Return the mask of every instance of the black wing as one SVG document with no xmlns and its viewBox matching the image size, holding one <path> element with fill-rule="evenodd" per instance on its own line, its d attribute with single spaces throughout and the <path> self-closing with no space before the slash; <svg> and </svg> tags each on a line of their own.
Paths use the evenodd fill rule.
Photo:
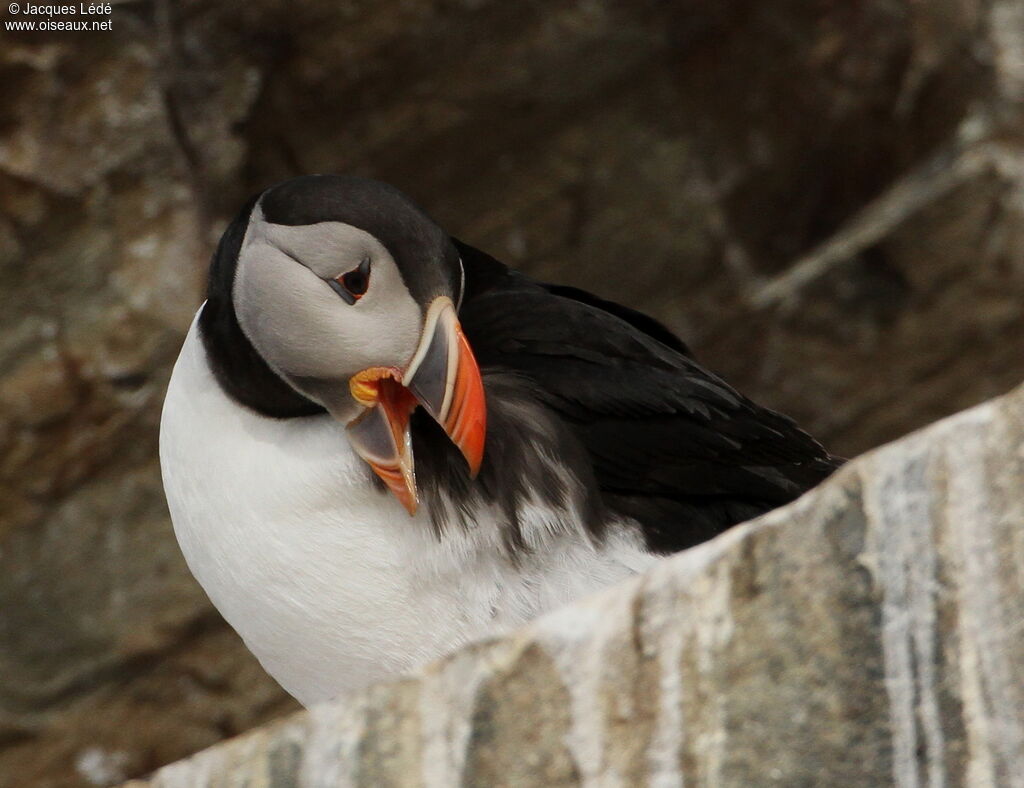
<svg viewBox="0 0 1024 788">
<path fill-rule="evenodd" d="M 637 519 L 643 526 L 649 547 L 662 553 L 681 549 L 709 538 L 731 526 L 790 501 L 828 476 L 840 463 L 786 417 L 754 404 L 691 359 L 685 346 L 669 330 L 650 317 L 576 289 L 539 284 L 519 274 L 472 247 L 457 242 L 466 271 L 466 290 L 459 318 L 482 368 L 509 370 L 531 380 L 544 404 L 559 415 L 589 454 L 604 505 L 611 511 Z"/>
</svg>

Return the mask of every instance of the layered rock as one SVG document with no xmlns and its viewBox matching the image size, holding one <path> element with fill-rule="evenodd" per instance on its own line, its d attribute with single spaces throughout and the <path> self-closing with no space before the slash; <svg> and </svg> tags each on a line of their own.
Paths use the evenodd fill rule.
<svg viewBox="0 0 1024 788">
<path fill-rule="evenodd" d="M 273 786 L 476 786 L 679 785 L 1022 786 L 1024 776 L 1024 386 L 1012 394 L 971 410 L 856 460 L 807 496 L 662 564 L 637 579 L 549 615 L 507 638 L 465 649 L 411 677 L 305 712 L 161 770 L 138 788 L 191 788 L 249 784 Z"/>
</svg>

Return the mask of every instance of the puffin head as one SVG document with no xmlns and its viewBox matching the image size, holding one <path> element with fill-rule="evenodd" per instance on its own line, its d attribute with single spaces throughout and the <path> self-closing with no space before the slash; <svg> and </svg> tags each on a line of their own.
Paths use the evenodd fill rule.
<svg viewBox="0 0 1024 788">
<path fill-rule="evenodd" d="M 302 398 L 316 404 L 345 425 L 349 442 L 412 514 L 418 505 L 410 432 L 410 415 L 420 405 L 436 419 L 464 456 L 474 477 L 482 461 L 486 424 L 484 391 L 478 366 L 456 316 L 464 284 L 461 260 L 449 236 L 401 192 L 385 184 L 362 178 L 322 175 L 290 179 L 267 190 L 251 205 L 228 285 L 232 310 L 242 334 L 269 369 Z M 215 271 L 211 275 L 211 299 L 213 295 Z"/>
</svg>

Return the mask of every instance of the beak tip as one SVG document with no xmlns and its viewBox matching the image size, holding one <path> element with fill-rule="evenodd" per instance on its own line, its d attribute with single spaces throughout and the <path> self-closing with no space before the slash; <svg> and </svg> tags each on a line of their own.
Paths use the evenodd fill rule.
<svg viewBox="0 0 1024 788">
<path fill-rule="evenodd" d="M 456 426 L 452 430 L 456 438 L 455 442 L 466 461 L 468 465 L 469 475 L 472 480 L 478 476 L 482 465 L 484 453 L 486 430 L 482 407 L 477 412 L 480 416 L 469 424 L 469 428 L 464 431 Z"/>
<path fill-rule="evenodd" d="M 391 491 L 411 517 L 415 516 L 418 510 L 419 502 L 419 497 L 414 486 L 415 482 L 408 481 L 402 486 L 397 485 L 391 486 Z"/>
<path fill-rule="evenodd" d="M 466 457 L 469 467 L 469 474 L 471 479 L 476 479 L 479 474 L 482 465 L 483 457 L 482 447 L 479 451 L 471 454 L 467 454 Z"/>
</svg>

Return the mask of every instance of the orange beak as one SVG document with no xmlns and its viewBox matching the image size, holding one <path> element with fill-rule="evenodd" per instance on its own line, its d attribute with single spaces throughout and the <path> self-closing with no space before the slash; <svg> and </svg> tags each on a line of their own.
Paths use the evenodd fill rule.
<svg viewBox="0 0 1024 788">
<path fill-rule="evenodd" d="M 395 368 L 374 367 L 358 372 L 350 381 L 351 396 L 369 409 L 347 425 L 348 438 L 355 451 L 366 461 L 411 514 L 415 514 L 418 504 L 409 422 L 413 410 L 420 404 L 438 422 L 466 459 L 471 479 L 476 476 L 482 463 L 486 431 L 486 405 L 482 381 L 476 360 L 459 324 L 454 306 L 448 297 L 438 297 L 430 304 L 418 349 L 403 372 Z"/>
</svg>

